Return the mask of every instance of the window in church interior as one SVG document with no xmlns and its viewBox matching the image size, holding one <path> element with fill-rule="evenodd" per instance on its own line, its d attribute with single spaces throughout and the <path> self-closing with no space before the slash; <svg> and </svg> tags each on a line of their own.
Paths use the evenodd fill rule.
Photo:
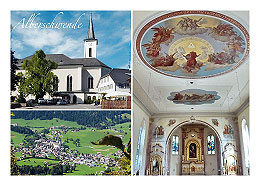
<svg viewBox="0 0 260 186">
<path fill-rule="evenodd" d="M 67 91 L 72 91 L 72 77 L 73 76 L 69 75 L 67 77 Z"/>
<path fill-rule="evenodd" d="M 242 119 L 242 127 L 243 143 L 244 148 L 245 160 L 245 164 L 248 169 L 249 167 L 249 138 L 250 140 L 249 135 L 249 130 L 247 122 L 245 119 Z"/>
<path fill-rule="evenodd" d="M 88 80 L 88 88 L 93 88 L 93 77 L 89 77 Z"/>
<path fill-rule="evenodd" d="M 140 170 L 142 162 L 142 156 L 144 148 L 145 136 L 145 122 L 147 121 L 143 120 L 143 123 L 140 129 L 139 130 L 138 140 L 137 144 L 137 148 L 135 160 L 135 171 L 136 171 Z"/>
<path fill-rule="evenodd" d="M 178 154 L 179 150 L 179 137 L 177 136 L 173 136 L 172 143 L 172 154 Z"/>
<path fill-rule="evenodd" d="M 210 135 L 207 137 L 208 147 L 208 154 L 215 154 L 215 140 L 214 135 Z"/>
</svg>

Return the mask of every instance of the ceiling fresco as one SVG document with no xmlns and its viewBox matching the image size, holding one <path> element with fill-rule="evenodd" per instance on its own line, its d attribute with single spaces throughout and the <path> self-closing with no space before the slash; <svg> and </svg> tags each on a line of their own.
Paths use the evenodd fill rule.
<svg viewBox="0 0 260 186">
<path fill-rule="evenodd" d="M 150 68 L 157 72 L 168 76 L 193 79 L 212 77 L 226 73 L 235 69 L 244 62 L 248 55 L 249 51 L 249 36 L 247 31 L 240 23 L 233 19 L 220 13 L 209 11 L 178 11 L 164 14 L 157 17 L 150 21 L 140 28 L 136 36 L 136 51 L 142 62 Z"/>
<path fill-rule="evenodd" d="M 196 105 L 207 104 L 211 104 L 215 102 L 216 100 L 220 99 L 220 96 L 216 95 L 219 94 L 215 91 L 208 91 L 200 89 L 188 89 L 178 92 L 172 92 L 169 94 L 171 95 L 166 98 L 170 101 L 171 101 L 176 104 Z"/>
</svg>

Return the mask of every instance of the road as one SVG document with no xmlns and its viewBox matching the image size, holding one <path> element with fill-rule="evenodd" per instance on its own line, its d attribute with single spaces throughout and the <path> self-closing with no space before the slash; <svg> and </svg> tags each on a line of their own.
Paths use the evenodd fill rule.
<svg viewBox="0 0 260 186">
<path fill-rule="evenodd" d="M 58 109 L 62 110 L 64 109 L 68 110 L 79 109 L 79 110 L 84 109 L 91 109 L 89 110 L 101 109 L 101 105 L 95 106 L 96 105 L 86 104 L 69 104 L 65 105 L 37 105 L 33 107 L 25 107 L 17 108 L 14 110 L 18 110 L 20 109 L 25 110 L 29 109 L 27 110 L 33 110 L 37 109 L 42 110 L 42 109 L 47 110 Z"/>
</svg>

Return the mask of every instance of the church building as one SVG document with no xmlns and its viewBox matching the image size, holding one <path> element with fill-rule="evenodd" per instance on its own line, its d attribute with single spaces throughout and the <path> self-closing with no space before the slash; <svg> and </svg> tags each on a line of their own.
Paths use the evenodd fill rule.
<svg viewBox="0 0 260 186">
<path fill-rule="evenodd" d="M 248 32 L 249 24 L 249 15 L 247 11 L 214 12 L 210 11 L 169 11 L 165 12 L 147 11 L 133 11 L 133 18 L 134 44 L 133 72 L 133 175 L 140 175 L 250 175 L 249 138 L 250 140 L 249 99 L 249 36 Z"/>
<path fill-rule="evenodd" d="M 102 91 L 98 91 L 98 87 L 97 86 L 100 79 L 102 77 L 109 73 L 113 69 L 97 59 L 97 50 L 98 40 L 95 36 L 93 23 L 91 15 L 90 17 L 89 26 L 87 36 L 84 40 L 84 58 L 71 58 L 63 54 L 46 54 L 46 59 L 54 61 L 58 64 L 58 68 L 53 71 L 56 76 L 58 76 L 59 81 L 58 85 L 58 89 L 54 96 L 62 97 L 66 99 L 71 103 L 83 103 L 89 100 L 98 100 L 102 99 Z M 24 60 L 28 60 L 32 59 L 32 55 L 23 59 L 19 60 L 17 73 L 25 71 L 20 68 Z M 45 95 L 44 99 L 51 99 L 50 95 Z M 34 99 L 34 96 L 29 95 L 27 99 Z M 126 89 L 130 89 L 127 86 Z M 15 91 L 13 94 L 17 94 Z M 130 70 L 124 69 L 128 71 Z"/>
</svg>

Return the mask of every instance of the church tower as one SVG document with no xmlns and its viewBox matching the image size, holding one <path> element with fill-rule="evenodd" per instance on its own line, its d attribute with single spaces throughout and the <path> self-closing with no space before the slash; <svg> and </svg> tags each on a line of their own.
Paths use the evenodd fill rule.
<svg viewBox="0 0 260 186">
<path fill-rule="evenodd" d="M 96 58 L 97 56 L 97 51 L 96 49 L 98 44 L 98 40 L 96 39 L 95 38 L 94 29 L 92 19 L 92 13 L 90 16 L 89 27 L 87 37 L 88 38 L 84 39 L 84 58 Z"/>
</svg>

